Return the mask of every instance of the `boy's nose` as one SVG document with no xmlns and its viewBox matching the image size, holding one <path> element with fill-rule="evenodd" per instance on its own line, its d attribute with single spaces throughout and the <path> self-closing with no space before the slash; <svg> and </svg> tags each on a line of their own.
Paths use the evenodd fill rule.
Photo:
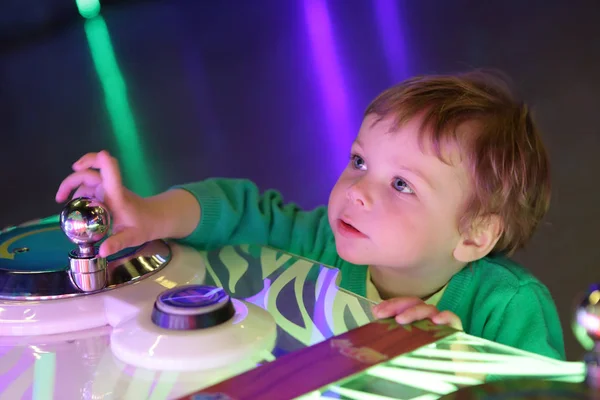
<svg viewBox="0 0 600 400">
<path fill-rule="evenodd" d="M 363 207 L 370 208 L 372 204 L 372 199 L 366 186 L 365 182 L 358 181 L 349 187 L 347 191 L 347 197 L 351 203 Z"/>
</svg>

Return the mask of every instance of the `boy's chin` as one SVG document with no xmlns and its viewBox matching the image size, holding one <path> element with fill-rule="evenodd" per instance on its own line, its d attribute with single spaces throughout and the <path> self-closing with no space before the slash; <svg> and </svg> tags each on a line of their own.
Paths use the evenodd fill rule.
<svg viewBox="0 0 600 400">
<path fill-rule="evenodd" d="M 349 263 L 357 265 L 368 265 L 370 262 L 367 255 L 364 254 L 360 251 L 355 248 L 348 248 L 344 247 L 336 246 L 337 252 L 340 258 Z"/>
</svg>

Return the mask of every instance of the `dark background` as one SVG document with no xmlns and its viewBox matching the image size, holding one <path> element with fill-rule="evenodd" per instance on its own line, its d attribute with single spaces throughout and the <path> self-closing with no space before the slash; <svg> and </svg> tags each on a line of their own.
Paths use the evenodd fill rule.
<svg viewBox="0 0 600 400">
<path fill-rule="evenodd" d="M 597 174 L 600 170 L 598 114 L 600 81 L 600 2 L 590 1 L 344 0 L 103 1 L 101 19 L 87 21 L 79 15 L 74 0 L 1 0 L 0 5 L 0 142 L 1 227 L 61 211 L 53 199 L 56 188 L 80 154 L 106 148 L 120 159 L 127 184 L 140 194 L 152 194 L 179 183 L 215 176 L 246 177 L 254 180 L 263 189 L 277 187 L 287 199 L 309 208 L 327 201 L 328 193 L 347 158 L 348 147 L 359 126 L 364 108 L 375 95 L 395 82 L 414 74 L 452 72 L 475 67 L 497 67 L 511 75 L 533 108 L 550 152 L 553 171 L 553 198 L 551 212 L 528 248 L 516 257 L 535 272 L 554 294 L 564 325 L 569 360 L 580 359 L 583 350 L 570 333 L 574 302 L 587 285 L 598 280 L 600 197 Z"/>
</svg>

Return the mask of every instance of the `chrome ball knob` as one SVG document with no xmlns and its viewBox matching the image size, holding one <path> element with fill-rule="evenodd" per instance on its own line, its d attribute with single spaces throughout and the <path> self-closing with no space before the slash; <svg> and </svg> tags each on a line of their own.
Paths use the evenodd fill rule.
<svg viewBox="0 0 600 400">
<path fill-rule="evenodd" d="M 60 225 L 62 230 L 72 243 L 78 245 L 80 256 L 90 256 L 94 254 L 94 245 L 105 237 L 108 233 L 110 225 L 110 216 L 106 207 L 100 202 L 94 199 L 85 197 L 80 197 L 72 200 L 64 207 L 60 215 Z"/>
</svg>

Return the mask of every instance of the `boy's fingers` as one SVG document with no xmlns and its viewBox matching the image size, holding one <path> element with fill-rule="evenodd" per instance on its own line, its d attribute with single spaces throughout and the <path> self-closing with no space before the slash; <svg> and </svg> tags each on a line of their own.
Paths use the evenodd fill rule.
<svg viewBox="0 0 600 400">
<path fill-rule="evenodd" d="M 400 314 L 407 309 L 424 302 L 421 299 L 416 297 L 400 297 L 387 300 L 373 307 L 373 314 L 378 318 L 385 318 Z"/>
<path fill-rule="evenodd" d="M 80 186 L 75 192 L 72 197 L 73 198 L 83 197 L 96 198 L 101 201 L 103 200 L 99 198 L 98 198 L 96 192 L 97 194 L 96 188 L 87 186 Z"/>
<path fill-rule="evenodd" d="M 84 155 L 77 160 L 72 165 L 73 170 L 78 171 L 85 169 L 93 168 L 93 165 L 96 164 L 96 160 L 99 153 L 95 152 L 91 152 Z"/>
<path fill-rule="evenodd" d="M 76 172 L 65 179 L 59 188 L 56 197 L 59 202 L 66 200 L 70 192 L 78 186 L 82 184 L 81 179 L 85 176 L 91 176 L 91 174 L 99 178 L 99 181 L 95 181 L 95 185 L 102 184 L 105 195 L 109 195 L 112 203 L 120 203 L 124 194 L 124 189 L 122 185 L 122 180 L 117 160 L 104 150 L 97 153 L 89 153 L 83 156 L 73 164 L 73 168 Z M 85 184 L 91 185 L 90 182 Z"/>
<path fill-rule="evenodd" d="M 425 319 L 430 318 L 435 315 L 439 312 L 435 306 L 423 303 L 407 309 L 401 313 L 398 314 L 395 319 L 398 323 L 405 324 Z"/>
<path fill-rule="evenodd" d="M 105 240 L 101 245 L 99 249 L 99 257 L 107 257 L 120 251 L 126 248 L 131 247 L 138 245 L 140 240 L 136 236 L 135 229 L 127 228 L 119 232 L 114 233 Z"/>
<path fill-rule="evenodd" d="M 55 197 L 57 202 L 63 202 L 67 200 L 71 192 L 83 185 L 87 186 L 94 187 L 102 183 L 102 177 L 98 172 L 91 170 L 84 170 L 82 171 L 74 172 L 62 181 L 58 189 Z"/>
<path fill-rule="evenodd" d="M 449 311 L 444 311 L 432 317 L 432 321 L 436 324 L 443 325 L 449 325 L 454 328 L 459 330 L 463 330 L 462 322 L 459 317 L 455 314 Z"/>
<path fill-rule="evenodd" d="M 109 194 L 113 202 L 121 203 L 124 193 L 124 189 L 122 185 L 122 180 L 117 160 L 105 151 L 101 151 L 97 156 L 95 165 L 100 171 L 102 178 L 105 196 Z"/>
</svg>

